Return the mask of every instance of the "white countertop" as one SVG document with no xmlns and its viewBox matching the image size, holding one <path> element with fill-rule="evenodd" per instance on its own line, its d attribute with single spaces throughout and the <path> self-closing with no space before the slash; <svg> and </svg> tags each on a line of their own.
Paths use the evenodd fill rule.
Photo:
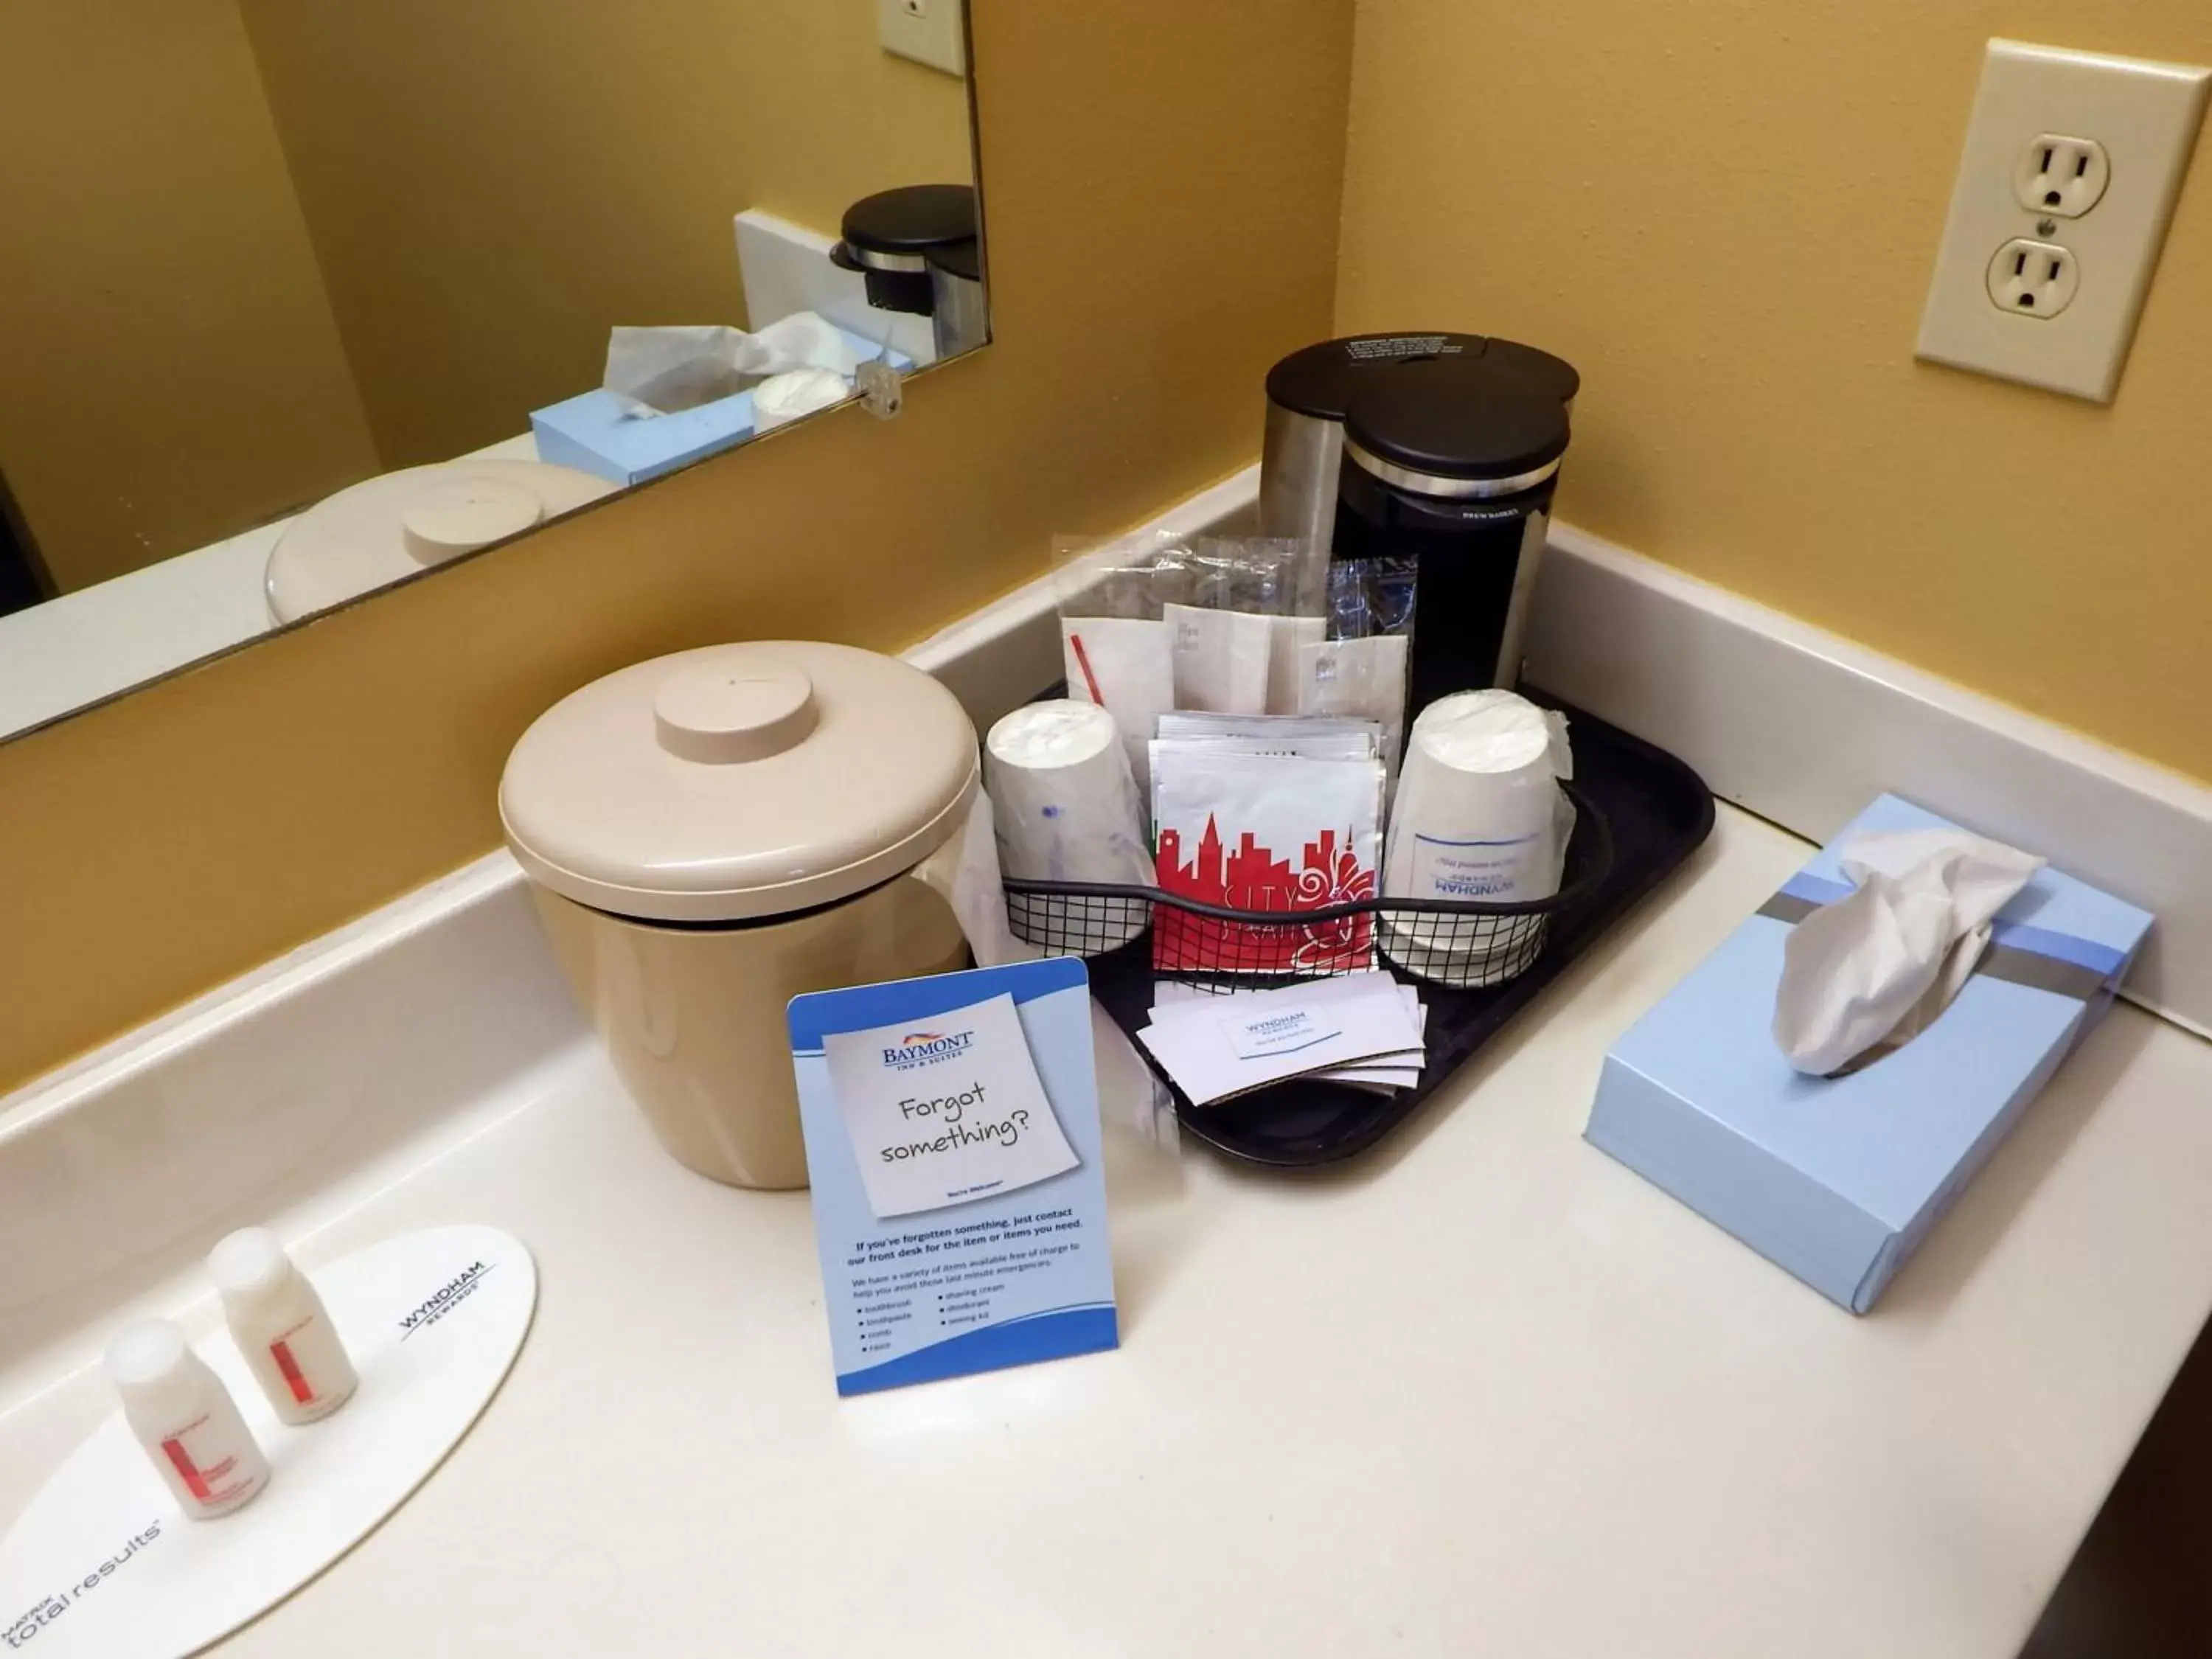
<svg viewBox="0 0 2212 1659">
<path fill-rule="evenodd" d="M 2124 1006 L 2094 1032 L 1869 1318 L 1852 1319 L 1579 1139 L 1605 1045 L 1802 862 L 1803 843 L 1729 809 L 1698 863 L 1510 1028 L 1395 1140 L 1343 1173 L 1298 1181 L 1121 1143 L 1109 1163 L 1124 1346 L 1116 1352 L 842 1401 L 835 1396 L 805 1196 L 721 1189 L 665 1157 L 597 1055 L 580 1045 L 310 1242 L 310 1266 L 402 1229 L 455 1220 L 507 1227 L 537 1253 L 544 1287 L 535 1328 L 500 1398 L 437 1475 L 352 1556 L 222 1648 L 227 1655 L 483 1655 L 1474 1654 L 2011 1658 L 2212 1304 L 2212 1048 Z M 0 1416 L 0 1513 L 12 1514 L 103 1395 L 82 1373 Z"/>
<path fill-rule="evenodd" d="M 62 716 L 274 630 L 264 582 L 270 556 L 294 515 L 289 515 L 195 550 L 163 557 L 115 577 L 0 617 L 0 738 Z M 538 459 L 534 436 L 525 433 L 456 459 Z"/>
<path fill-rule="evenodd" d="M 262 585 L 269 556 L 289 520 L 288 517 L 0 617 L 0 738 L 50 720 L 268 632 L 273 625 Z"/>
</svg>

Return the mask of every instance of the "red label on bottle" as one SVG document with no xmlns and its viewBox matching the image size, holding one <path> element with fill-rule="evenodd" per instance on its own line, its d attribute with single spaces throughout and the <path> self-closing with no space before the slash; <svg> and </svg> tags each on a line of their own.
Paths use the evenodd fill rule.
<svg viewBox="0 0 2212 1659">
<path fill-rule="evenodd" d="M 212 1494 L 205 1480 L 179 1439 L 170 1438 L 161 1442 L 161 1448 L 194 1498 L 204 1502 L 208 1501 Z"/>
<path fill-rule="evenodd" d="M 315 1398 L 313 1391 L 300 1368 L 287 1343 L 280 1340 L 270 1344 L 270 1354 L 295 1400 L 298 1403 L 311 1403 Z"/>
</svg>

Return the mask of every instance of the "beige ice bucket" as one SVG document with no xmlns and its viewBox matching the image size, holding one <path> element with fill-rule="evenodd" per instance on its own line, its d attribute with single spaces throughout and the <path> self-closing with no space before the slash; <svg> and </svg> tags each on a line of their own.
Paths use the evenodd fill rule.
<svg viewBox="0 0 2212 1659">
<path fill-rule="evenodd" d="M 739 1187 L 792 1188 L 807 1182 L 784 1010 L 796 994 L 953 970 L 967 956 L 951 899 L 953 869 L 977 787 L 975 730 L 958 702 L 932 678 L 896 659 L 836 644 L 775 641 L 706 647 L 630 666 L 571 694 L 533 723 L 511 754 L 500 791 L 502 820 L 568 986 L 599 1035 L 615 1069 L 668 1151 L 696 1172 Z"/>
</svg>

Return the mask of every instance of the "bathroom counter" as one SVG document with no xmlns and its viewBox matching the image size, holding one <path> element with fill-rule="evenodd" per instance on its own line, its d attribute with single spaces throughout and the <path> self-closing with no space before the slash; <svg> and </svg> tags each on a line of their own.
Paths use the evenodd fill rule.
<svg viewBox="0 0 2212 1659">
<path fill-rule="evenodd" d="M 280 626 L 270 615 L 265 584 L 270 556 L 295 514 L 289 514 L 199 548 L 169 555 L 98 583 L 0 617 L 0 738 L 58 718 L 261 635 Z M 454 458 L 537 460 L 536 439 L 526 433 Z"/>
<path fill-rule="evenodd" d="M 1579 1139 L 1606 1044 L 1802 862 L 1803 843 L 1729 809 L 1700 859 L 1366 1163 L 1318 1179 L 1287 1180 L 1121 1140 L 1109 1163 L 1124 1344 L 1120 1352 L 842 1401 L 835 1397 L 805 1197 L 723 1190 L 665 1158 L 588 1043 L 575 1039 L 404 1178 L 328 1218 L 301 1253 L 309 1266 L 407 1227 L 472 1220 L 511 1229 L 536 1252 L 543 1285 L 535 1329 L 493 1408 L 417 1496 L 331 1571 L 220 1649 L 226 1656 L 422 1654 L 1366 1654 L 1899 1656 L 2011 1659 L 2212 1304 L 2212 1048 L 2124 1006 L 2094 1032 L 1869 1318 L 1844 1314 Z M 25 1431 L 97 1410 L 98 1382 L 82 1373 L 0 1422 L 1 1514 L 28 1495 Z"/>
</svg>

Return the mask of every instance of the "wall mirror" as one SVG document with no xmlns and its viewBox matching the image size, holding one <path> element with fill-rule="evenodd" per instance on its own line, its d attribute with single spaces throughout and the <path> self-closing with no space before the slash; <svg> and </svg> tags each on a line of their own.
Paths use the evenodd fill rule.
<svg viewBox="0 0 2212 1659">
<path fill-rule="evenodd" d="M 988 331 L 962 0 L 12 0 L 0 19 L 0 739 L 740 446 L 766 431 L 982 343 Z"/>
</svg>

